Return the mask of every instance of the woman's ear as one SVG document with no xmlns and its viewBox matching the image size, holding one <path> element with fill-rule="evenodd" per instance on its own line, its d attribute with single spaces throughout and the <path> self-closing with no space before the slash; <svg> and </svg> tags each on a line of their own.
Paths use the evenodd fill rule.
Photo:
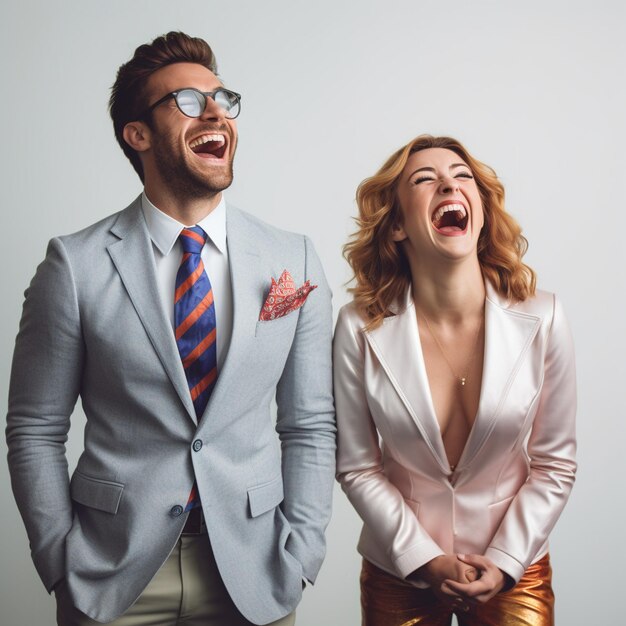
<svg viewBox="0 0 626 626">
<path fill-rule="evenodd" d="M 151 133 L 149 127 L 144 122 L 138 121 L 134 121 L 126 124 L 123 130 L 123 137 L 127 144 L 137 152 L 144 152 L 151 147 Z"/>
<path fill-rule="evenodd" d="M 392 227 L 391 236 L 393 241 L 397 242 L 401 242 L 407 238 L 406 232 L 405 232 L 403 227 L 399 224 L 394 224 Z"/>
</svg>

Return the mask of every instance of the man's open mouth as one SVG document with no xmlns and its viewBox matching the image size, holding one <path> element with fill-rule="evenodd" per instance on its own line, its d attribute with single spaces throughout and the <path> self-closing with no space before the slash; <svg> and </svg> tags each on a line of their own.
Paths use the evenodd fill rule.
<svg viewBox="0 0 626 626">
<path fill-rule="evenodd" d="M 204 157 L 205 158 L 211 158 L 222 159 L 225 153 L 227 146 L 226 137 L 220 133 L 207 133 L 196 138 L 189 143 L 189 147 L 194 153 Z"/>
<path fill-rule="evenodd" d="M 431 220 L 435 230 L 444 234 L 451 234 L 465 231 L 468 223 L 468 216 L 466 208 L 462 204 L 456 203 L 439 205 L 439 207 L 432 213 Z"/>
</svg>

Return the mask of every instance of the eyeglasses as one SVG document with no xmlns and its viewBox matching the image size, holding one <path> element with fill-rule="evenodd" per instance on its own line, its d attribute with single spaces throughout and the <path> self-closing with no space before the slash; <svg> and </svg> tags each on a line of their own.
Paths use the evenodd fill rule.
<svg viewBox="0 0 626 626">
<path fill-rule="evenodd" d="M 211 92 L 203 92 L 193 88 L 185 88 L 180 90 L 169 93 L 150 106 L 139 118 L 140 119 L 145 117 L 158 106 L 173 97 L 179 110 L 185 115 L 192 118 L 199 118 L 206 109 L 207 101 L 209 96 L 221 110 L 225 113 L 225 117 L 229 119 L 234 119 L 239 115 L 241 108 L 241 95 L 237 93 L 224 88 L 219 88 Z"/>
</svg>

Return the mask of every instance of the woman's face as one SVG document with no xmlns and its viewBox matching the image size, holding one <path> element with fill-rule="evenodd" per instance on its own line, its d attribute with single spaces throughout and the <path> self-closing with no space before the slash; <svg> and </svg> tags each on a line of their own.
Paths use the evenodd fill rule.
<svg viewBox="0 0 626 626">
<path fill-rule="evenodd" d="M 481 198 L 471 170 L 462 158 L 451 150 L 440 148 L 430 148 L 415 153 L 410 156 L 401 176 L 397 192 L 401 213 L 402 222 L 394 226 L 392 233 L 394 241 L 403 242 L 408 255 L 417 259 L 443 256 L 450 259 L 459 259 L 476 254 L 478 239 L 484 220 Z"/>
</svg>

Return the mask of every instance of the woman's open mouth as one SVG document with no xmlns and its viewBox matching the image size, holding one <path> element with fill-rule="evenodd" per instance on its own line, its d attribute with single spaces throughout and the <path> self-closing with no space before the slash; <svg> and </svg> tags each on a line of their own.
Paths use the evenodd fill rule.
<svg viewBox="0 0 626 626">
<path fill-rule="evenodd" d="M 445 203 L 436 208 L 431 217 L 432 224 L 436 231 L 445 235 L 458 235 L 462 234 L 466 231 L 468 223 L 468 216 L 466 208 L 461 203 Z"/>
</svg>

